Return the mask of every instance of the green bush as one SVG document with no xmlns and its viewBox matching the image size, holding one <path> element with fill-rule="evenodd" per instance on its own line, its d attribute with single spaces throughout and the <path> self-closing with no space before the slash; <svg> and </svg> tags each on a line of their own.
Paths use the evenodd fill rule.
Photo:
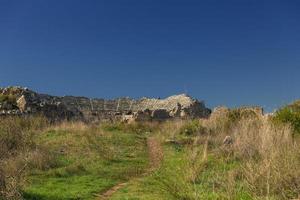
<svg viewBox="0 0 300 200">
<path fill-rule="evenodd" d="M 257 116 L 257 115 L 253 110 L 249 109 L 238 108 L 236 109 L 232 109 L 228 114 L 228 118 L 229 122 L 233 123 L 237 123 L 236 122 L 241 120 L 242 119 L 256 118 Z"/>
<path fill-rule="evenodd" d="M 181 127 L 179 131 L 180 131 L 180 134 L 188 135 L 189 136 L 199 134 L 205 134 L 207 131 L 205 127 L 203 126 L 202 125 L 200 121 L 198 120 L 191 120 L 193 121 L 189 121 Z"/>
<path fill-rule="evenodd" d="M 6 95 L 0 94 L 0 103 L 3 102 L 7 102 L 11 104 L 16 104 L 16 96 L 14 95 Z"/>
<path fill-rule="evenodd" d="M 274 118 L 273 118 L 276 123 L 287 123 L 291 125 L 295 133 L 300 133 L 300 105 L 298 104 L 291 104 L 293 105 L 286 106 L 282 108 L 276 112 Z"/>
<path fill-rule="evenodd" d="M 230 134 L 231 134 L 233 130 L 240 121 L 245 120 L 256 119 L 258 118 L 258 114 L 253 110 L 250 108 L 235 108 L 230 110 L 229 109 L 228 113 L 220 118 L 216 121 L 216 125 L 215 130 L 211 130 L 214 132 L 216 132 L 220 133 L 220 129 L 223 133 Z"/>
</svg>

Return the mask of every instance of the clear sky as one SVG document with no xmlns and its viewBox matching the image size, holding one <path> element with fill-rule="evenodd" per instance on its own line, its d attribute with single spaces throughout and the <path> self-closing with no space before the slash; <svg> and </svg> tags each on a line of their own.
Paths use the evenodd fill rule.
<svg viewBox="0 0 300 200">
<path fill-rule="evenodd" d="M 17 85 L 26 86 L 40 92 L 56 95 L 76 95 L 111 98 L 122 96 L 139 97 L 145 96 L 154 97 L 165 97 L 173 94 L 187 93 L 194 97 L 205 100 L 206 104 L 211 107 L 218 105 L 236 106 L 245 105 L 260 105 L 270 110 L 300 97 L 300 1 L 296 0 L 268 1 L 258 0 L 150 0 L 27 0 L 0 0 L 0 86 Z"/>
</svg>

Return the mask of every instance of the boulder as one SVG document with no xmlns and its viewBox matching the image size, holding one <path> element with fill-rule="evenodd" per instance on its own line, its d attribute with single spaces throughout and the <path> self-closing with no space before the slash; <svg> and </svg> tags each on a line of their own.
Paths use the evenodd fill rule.
<svg viewBox="0 0 300 200">
<path fill-rule="evenodd" d="M 27 103 L 26 99 L 24 95 L 22 95 L 17 101 L 17 105 L 21 112 L 25 112 L 27 109 Z"/>
</svg>

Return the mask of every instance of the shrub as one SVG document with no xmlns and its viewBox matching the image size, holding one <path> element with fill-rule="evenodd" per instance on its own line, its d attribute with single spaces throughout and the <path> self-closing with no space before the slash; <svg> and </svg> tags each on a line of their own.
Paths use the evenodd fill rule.
<svg viewBox="0 0 300 200">
<path fill-rule="evenodd" d="M 300 107 L 298 103 L 288 106 L 282 108 L 276 112 L 274 118 L 274 122 L 279 123 L 287 123 L 291 125 L 294 130 L 295 133 L 300 133 Z"/>
<path fill-rule="evenodd" d="M 16 104 L 16 96 L 12 95 L 6 95 L 0 94 L 0 103 L 3 102 L 7 102 L 11 104 Z"/>
<path fill-rule="evenodd" d="M 25 152 L 26 150 L 34 147 L 33 137 L 36 130 L 40 130 L 47 126 L 47 120 L 42 117 L 30 117 L 26 118 L 16 117 L 4 117 L 6 118 L 1 118 L 0 123 L 0 147 L 1 145 L 0 154 L 0 158 L 2 158 L 16 154 L 20 152 Z"/>
<path fill-rule="evenodd" d="M 182 126 L 179 131 L 181 135 L 182 134 L 190 136 L 199 134 L 201 135 L 207 133 L 207 131 L 205 127 L 203 126 L 202 125 L 200 121 L 198 120 L 191 120 L 193 121 L 189 121 Z"/>
<path fill-rule="evenodd" d="M 228 114 L 228 118 L 230 122 L 234 123 L 238 121 L 243 119 L 256 118 L 257 116 L 257 115 L 253 110 L 245 108 L 238 108 L 230 110 Z"/>
<path fill-rule="evenodd" d="M 202 124 L 215 139 L 223 139 L 227 135 L 231 135 L 235 127 L 239 122 L 239 121 L 249 119 L 258 119 L 259 115 L 255 112 L 254 108 L 249 108 L 245 107 L 247 108 L 242 108 L 228 109 L 215 113 L 213 113 L 209 119 L 206 119 L 202 120 Z"/>
<path fill-rule="evenodd" d="M 22 118 L 20 117 L 6 117 L 0 119 L 0 199 L 21 199 L 21 188 L 24 181 L 24 175 L 25 171 L 28 166 L 28 161 L 30 156 L 30 152 L 37 148 L 33 138 L 36 131 L 39 130 L 47 124 L 45 118 L 35 117 Z"/>
</svg>

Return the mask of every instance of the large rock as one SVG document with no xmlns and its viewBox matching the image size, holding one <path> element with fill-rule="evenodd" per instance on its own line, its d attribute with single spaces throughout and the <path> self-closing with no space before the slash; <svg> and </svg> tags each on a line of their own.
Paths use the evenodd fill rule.
<svg viewBox="0 0 300 200">
<path fill-rule="evenodd" d="M 24 95 L 22 95 L 17 101 L 18 108 L 19 108 L 21 112 L 25 112 L 27 109 L 28 103 Z"/>
</svg>

